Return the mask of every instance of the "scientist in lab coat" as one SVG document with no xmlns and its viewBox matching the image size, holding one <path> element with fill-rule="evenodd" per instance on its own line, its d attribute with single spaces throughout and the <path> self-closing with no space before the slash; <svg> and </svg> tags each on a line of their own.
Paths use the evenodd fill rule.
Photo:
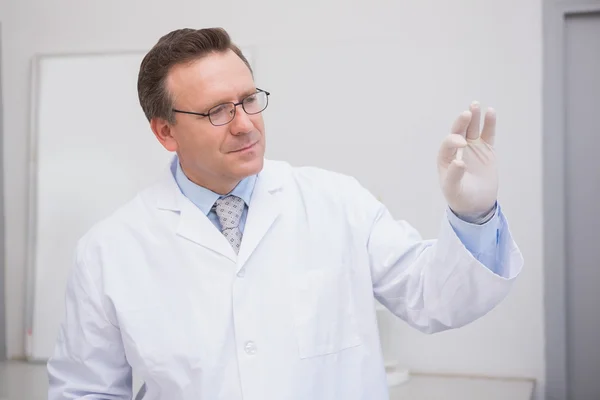
<svg viewBox="0 0 600 400">
<path fill-rule="evenodd" d="M 389 398 L 377 327 L 374 298 L 414 328 L 427 334 L 464 326 L 488 313 L 505 298 L 523 267 L 523 259 L 497 201 L 498 183 L 494 148 L 495 118 L 493 110 L 482 111 L 475 102 L 449 125 L 449 134 L 441 144 L 437 161 L 440 185 L 448 205 L 436 240 L 424 240 L 408 222 L 394 219 L 383 205 L 352 177 L 311 167 L 294 167 L 285 162 L 264 160 L 265 130 L 262 113 L 268 106 L 269 92 L 256 86 L 248 62 L 223 29 L 181 29 L 163 36 L 144 58 L 139 71 L 138 86 L 140 104 L 158 141 L 175 156 L 165 175 L 84 235 L 78 243 L 75 262 L 66 293 L 66 310 L 53 357 L 48 361 L 49 399 L 132 399 L 132 369 L 146 384 L 145 400 L 317 400 L 321 399 L 376 400 Z"/>
</svg>

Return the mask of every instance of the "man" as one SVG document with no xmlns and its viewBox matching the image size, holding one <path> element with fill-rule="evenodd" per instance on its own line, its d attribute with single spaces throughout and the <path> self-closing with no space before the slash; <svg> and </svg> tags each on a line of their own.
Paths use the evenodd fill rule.
<svg viewBox="0 0 600 400">
<path fill-rule="evenodd" d="M 476 104 L 458 117 L 441 146 L 438 161 L 441 187 L 449 205 L 437 240 L 423 240 L 407 222 L 394 220 L 386 208 L 353 178 L 315 168 L 295 168 L 284 162 L 264 161 L 265 129 L 261 113 L 268 106 L 269 92 L 256 87 L 249 64 L 223 29 L 194 30 L 183 29 L 166 34 L 145 57 L 140 68 L 138 84 L 140 103 L 160 144 L 176 155 L 166 176 L 92 229 L 80 240 L 66 298 L 66 315 L 49 368 L 49 399 L 130 399 L 132 368 L 148 387 L 144 399 L 191 400 L 343 399 L 348 400 L 387 399 L 387 390 L 376 320 L 374 298 L 416 329 L 430 333 L 463 326 L 491 311 L 507 294 L 524 263 L 496 199 L 498 185 L 494 153 L 495 115 L 488 110 L 480 136 L 480 110 Z"/>
</svg>

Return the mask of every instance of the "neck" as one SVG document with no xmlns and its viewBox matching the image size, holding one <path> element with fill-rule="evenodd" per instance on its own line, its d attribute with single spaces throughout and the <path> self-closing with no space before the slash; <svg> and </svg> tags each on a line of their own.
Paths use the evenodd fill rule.
<svg viewBox="0 0 600 400">
<path fill-rule="evenodd" d="M 226 185 L 222 183 L 220 185 L 210 186 L 203 186 L 214 192 L 220 195 L 225 195 L 229 193 L 234 190 L 234 188 L 238 185 L 240 181 L 239 181 Z"/>
<path fill-rule="evenodd" d="M 223 176 L 218 176 L 202 177 L 195 174 L 189 173 L 183 165 L 181 167 L 183 172 L 189 180 L 197 185 L 205 188 L 211 191 L 220 195 L 225 195 L 231 192 L 240 182 L 240 180 L 228 179 Z"/>
</svg>

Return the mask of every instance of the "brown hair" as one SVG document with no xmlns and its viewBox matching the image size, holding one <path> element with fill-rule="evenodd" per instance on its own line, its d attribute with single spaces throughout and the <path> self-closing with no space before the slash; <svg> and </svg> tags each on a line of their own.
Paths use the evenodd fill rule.
<svg viewBox="0 0 600 400">
<path fill-rule="evenodd" d="M 139 101 L 144 113 L 149 121 L 153 118 L 162 118 L 171 123 L 176 122 L 172 110 L 173 100 L 166 87 L 166 78 L 171 68 L 175 65 L 194 61 L 214 52 L 224 52 L 231 50 L 240 57 L 252 72 L 251 66 L 239 48 L 231 42 L 229 34 L 223 28 L 190 29 L 186 28 L 173 31 L 163 36 L 145 56 L 140 66 L 137 85 Z"/>
</svg>

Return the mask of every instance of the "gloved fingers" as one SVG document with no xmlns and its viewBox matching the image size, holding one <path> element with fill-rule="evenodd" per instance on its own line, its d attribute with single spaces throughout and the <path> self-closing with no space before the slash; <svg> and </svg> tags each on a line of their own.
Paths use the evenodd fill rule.
<svg viewBox="0 0 600 400">
<path fill-rule="evenodd" d="M 452 162 L 455 158 L 458 149 L 461 149 L 467 146 L 467 143 L 465 139 L 462 135 L 453 133 L 447 136 L 442 143 L 439 156 L 441 161 L 448 163 Z"/>
<path fill-rule="evenodd" d="M 451 129 L 451 133 L 460 135 L 465 136 L 467 128 L 468 127 L 472 117 L 472 112 L 468 110 L 461 113 L 457 118 L 453 124 Z"/>
<path fill-rule="evenodd" d="M 448 167 L 448 171 L 446 177 L 446 182 L 447 188 L 453 192 L 460 189 L 460 182 L 466 170 L 466 163 L 462 160 L 453 160 Z M 453 193 L 451 194 L 455 195 L 458 193 Z"/>
<path fill-rule="evenodd" d="M 471 104 L 470 109 L 472 116 L 469 124 L 466 131 L 466 138 L 469 140 L 475 140 L 479 138 L 480 130 L 480 121 L 481 111 L 479 103 L 475 101 Z"/>
<path fill-rule="evenodd" d="M 496 114 L 494 108 L 488 108 L 484 118 L 484 125 L 482 130 L 481 139 L 491 146 L 495 145 L 494 144 L 496 131 Z"/>
</svg>

